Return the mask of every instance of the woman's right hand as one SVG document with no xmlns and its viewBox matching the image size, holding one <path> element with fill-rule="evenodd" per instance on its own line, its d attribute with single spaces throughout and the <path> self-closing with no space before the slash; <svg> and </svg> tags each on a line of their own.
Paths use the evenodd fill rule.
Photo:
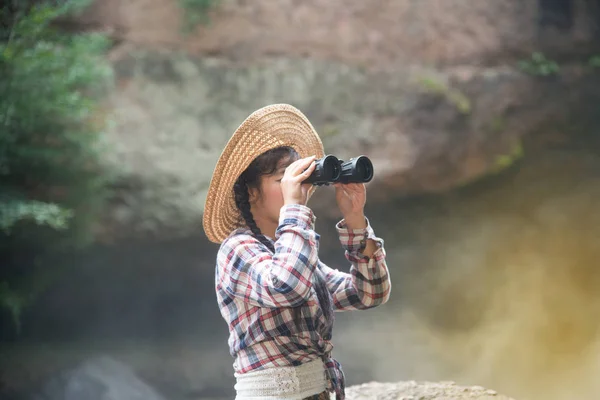
<svg viewBox="0 0 600 400">
<path fill-rule="evenodd" d="M 302 184 L 302 182 L 308 178 L 315 169 L 315 156 L 311 156 L 306 158 L 300 159 L 295 161 L 288 166 L 285 171 L 281 181 L 281 186 L 284 203 L 284 205 L 297 204 L 306 205 L 308 198 L 308 193 L 312 185 L 313 184 Z"/>
</svg>

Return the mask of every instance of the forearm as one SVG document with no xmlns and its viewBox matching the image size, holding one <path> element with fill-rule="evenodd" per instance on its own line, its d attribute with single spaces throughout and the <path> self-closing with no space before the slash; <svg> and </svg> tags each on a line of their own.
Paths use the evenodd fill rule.
<svg viewBox="0 0 600 400">
<path fill-rule="evenodd" d="M 345 222 L 348 229 L 352 230 L 359 229 L 363 229 L 367 228 L 367 221 L 363 213 L 359 213 L 361 214 L 349 215 L 344 217 Z M 378 248 L 376 243 L 374 240 L 367 238 L 365 244 L 365 248 L 361 253 L 368 257 L 372 258 L 374 253 Z"/>
<path fill-rule="evenodd" d="M 383 246 L 383 240 L 375 235 L 366 217 L 362 214 L 348 215 L 336 225 L 340 240 L 345 252 L 346 257 L 351 263 L 350 273 L 343 272 L 326 268 L 329 288 L 334 297 L 335 308 L 339 311 L 370 308 L 387 302 L 390 293 L 391 285 L 389 274 L 385 259 L 386 255 Z"/>
<path fill-rule="evenodd" d="M 373 258 L 367 259 L 363 258 L 359 259 L 354 257 L 352 254 L 348 254 L 349 258 L 353 260 L 349 273 L 344 272 L 330 268 L 322 264 L 321 268 L 325 271 L 329 290 L 333 297 L 334 301 L 334 307 L 336 311 L 343 311 L 365 309 L 371 308 L 386 303 L 389 299 L 391 287 L 391 283 L 388 270 L 385 259 L 385 251 L 381 248 L 375 254 Z"/>
</svg>

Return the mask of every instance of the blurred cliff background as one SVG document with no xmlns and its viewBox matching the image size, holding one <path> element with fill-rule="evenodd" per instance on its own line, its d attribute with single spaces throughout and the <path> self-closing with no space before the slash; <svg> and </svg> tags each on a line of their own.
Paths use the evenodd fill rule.
<svg viewBox="0 0 600 400">
<path fill-rule="evenodd" d="M 365 153 L 374 161 L 375 178 L 368 186 L 367 217 L 386 245 L 393 286 L 390 303 L 371 311 L 337 315 L 334 349 L 351 385 L 369 381 L 444 380 L 489 387 L 519 399 L 596 399 L 600 397 L 600 208 L 600 0 L 254 0 L 152 0 L 20 1 L 2 1 L 0 50 L 0 398 L 62 400 L 66 379 L 62 372 L 79 368 L 76 378 L 92 387 L 113 371 L 122 380 L 138 377 L 152 386 L 145 398 L 210 399 L 233 398 L 233 360 L 227 351 L 227 328 L 216 307 L 213 280 L 216 247 L 204 237 L 201 220 L 204 197 L 217 157 L 235 128 L 255 109 L 276 101 L 293 104 L 308 116 L 324 140 L 327 152 L 342 158 Z M 348 269 L 332 225 L 339 219 L 331 188 L 320 188 L 311 200 L 322 237 L 322 260 L 334 268 Z"/>
</svg>

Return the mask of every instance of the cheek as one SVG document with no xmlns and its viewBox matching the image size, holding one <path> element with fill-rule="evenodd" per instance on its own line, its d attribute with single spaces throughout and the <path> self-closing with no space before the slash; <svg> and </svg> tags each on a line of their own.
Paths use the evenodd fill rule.
<svg viewBox="0 0 600 400">
<path fill-rule="evenodd" d="M 279 183 L 278 182 L 274 182 L 269 188 L 269 203 L 274 207 L 280 207 L 282 202 L 283 202 L 283 198 L 281 188 Z"/>
</svg>

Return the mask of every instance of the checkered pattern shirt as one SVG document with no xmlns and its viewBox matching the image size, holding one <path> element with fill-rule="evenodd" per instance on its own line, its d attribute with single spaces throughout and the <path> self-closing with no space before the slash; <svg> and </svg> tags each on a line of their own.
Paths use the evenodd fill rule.
<svg viewBox="0 0 600 400">
<path fill-rule="evenodd" d="M 349 273 L 330 268 L 318 259 L 319 236 L 314 229 L 315 217 L 311 209 L 302 205 L 287 205 L 282 208 L 275 236 L 273 253 L 246 228 L 237 229 L 222 243 L 218 253 L 215 278 L 216 292 L 221 314 L 229 326 L 230 335 L 228 342 L 231 355 L 235 358 L 234 369 L 237 374 L 265 368 L 299 365 L 321 357 L 325 362 L 330 390 L 335 390 L 339 398 L 343 398 L 343 373 L 338 362 L 330 357 L 332 323 L 325 320 L 311 282 L 312 274 L 319 270 L 326 281 L 335 311 L 342 311 L 366 309 L 385 303 L 389 298 L 391 286 L 382 239 L 376 237 L 367 219 L 367 228 L 351 230 L 346 227 L 344 220 L 337 223 L 336 227 L 346 258 L 351 264 Z M 373 239 L 378 247 L 371 258 L 362 254 L 368 238 Z M 300 307 L 301 319 L 299 325 L 294 319 L 293 307 Z"/>
</svg>

